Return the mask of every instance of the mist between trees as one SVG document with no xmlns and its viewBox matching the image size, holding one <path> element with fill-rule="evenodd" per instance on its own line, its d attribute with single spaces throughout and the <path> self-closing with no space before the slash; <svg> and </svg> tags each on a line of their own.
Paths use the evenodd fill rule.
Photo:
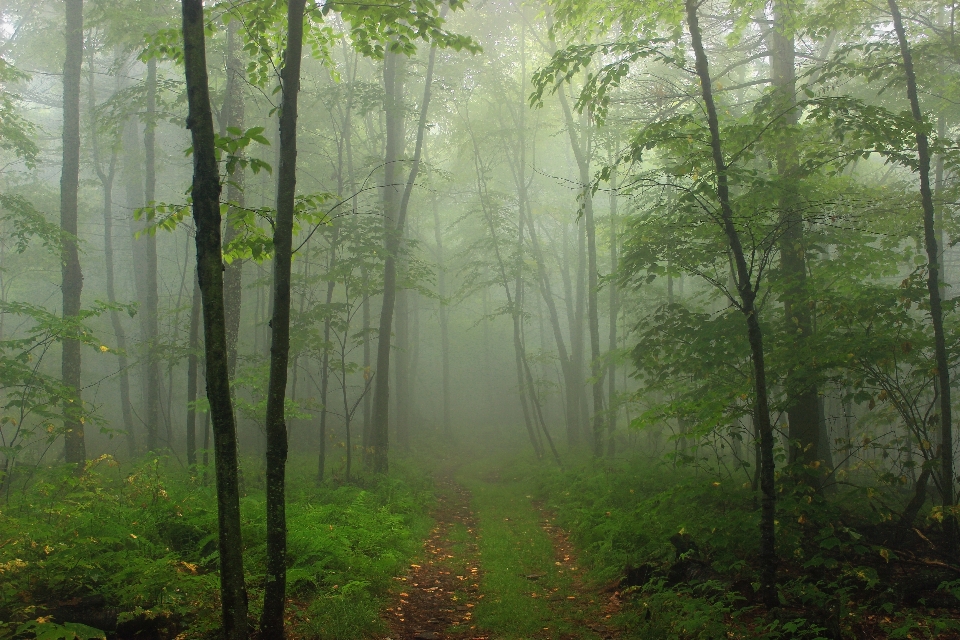
<svg viewBox="0 0 960 640">
<path fill-rule="evenodd" d="M 77 475 L 105 455 L 125 464 L 160 455 L 218 490 L 220 562 L 224 628 L 231 637 L 246 636 L 248 613 L 239 540 L 242 484 L 261 484 L 266 496 L 267 568 L 261 634 L 282 635 L 286 566 L 285 469 L 289 452 L 316 483 L 347 484 L 390 472 L 390 462 L 465 443 L 522 442 L 542 464 L 562 466 L 582 456 L 670 461 L 751 489 L 760 508 L 758 594 L 766 608 L 779 607 L 775 518 L 783 485 L 829 500 L 848 485 L 889 490 L 901 531 L 930 514 L 954 551 L 957 533 L 951 392 L 959 336 L 952 285 L 957 275 L 957 69 L 954 4 L 836 2 L 453 2 L 382 3 L 65 1 L 8 0 L 0 9 L 0 498 L 7 504 L 51 467 L 72 465 Z"/>
</svg>

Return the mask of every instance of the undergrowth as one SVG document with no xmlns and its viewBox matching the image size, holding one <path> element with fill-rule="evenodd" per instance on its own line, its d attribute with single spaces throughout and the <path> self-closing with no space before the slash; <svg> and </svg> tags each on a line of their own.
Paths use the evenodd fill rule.
<svg viewBox="0 0 960 640">
<path fill-rule="evenodd" d="M 119 622 L 139 621 L 179 632 L 182 638 L 214 637 L 219 625 L 215 489 L 169 460 L 152 458 L 130 467 L 105 456 L 92 463 L 87 473 L 79 478 L 60 467 L 40 471 L 36 479 L 0 506 L 0 638 L 38 638 L 43 632 L 60 633 L 51 637 L 82 637 L 52 625 L 57 610 L 95 599 L 98 609 L 119 611 Z M 345 640 L 363 637 L 379 629 L 378 611 L 394 575 L 400 572 L 430 525 L 426 512 L 432 500 L 430 481 L 402 470 L 368 485 L 315 486 L 307 460 L 292 460 L 288 471 L 288 593 L 294 613 L 290 636 Z M 258 619 L 264 579 L 265 531 L 264 494 L 255 482 L 256 466 L 246 465 L 247 493 L 241 500 L 245 568 L 252 627 Z"/>
<path fill-rule="evenodd" d="M 792 491 L 782 477 L 779 486 L 777 531 L 781 608 L 769 613 L 761 608 L 757 597 L 759 512 L 756 495 L 748 485 L 723 482 L 657 461 L 638 459 L 614 463 L 594 461 L 562 470 L 546 463 L 529 472 L 536 483 L 538 495 L 557 516 L 559 524 L 568 530 L 599 583 L 613 584 L 626 597 L 619 623 L 634 637 L 685 640 L 723 637 L 827 639 L 871 637 L 933 638 L 960 637 L 960 603 L 955 571 L 926 558 L 929 548 L 895 546 L 883 537 L 895 515 L 876 491 L 853 490 L 824 497 L 813 492 Z M 939 525 L 928 519 L 914 531 L 931 545 Z M 670 539 L 679 534 L 697 547 L 680 558 Z M 630 573 L 638 584 L 628 585 Z"/>
</svg>

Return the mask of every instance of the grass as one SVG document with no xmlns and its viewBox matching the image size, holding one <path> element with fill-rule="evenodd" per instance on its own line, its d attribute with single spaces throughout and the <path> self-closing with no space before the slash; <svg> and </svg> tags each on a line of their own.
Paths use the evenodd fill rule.
<svg viewBox="0 0 960 640">
<path fill-rule="evenodd" d="M 501 638 L 522 638 L 595 637 L 583 626 L 584 620 L 598 618 L 598 605 L 582 597 L 575 585 L 577 573 L 570 565 L 557 564 L 553 542 L 542 526 L 544 516 L 533 502 L 529 464 L 524 461 L 504 467 L 488 459 L 478 461 L 460 470 L 458 480 L 472 492 L 472 508 L 477 519 L 480 565 L 482 569 L 481 590 L 482 598 L 475 609 L 475 619 L 479 627 Z M 539 576 L 534 581 L 527 576 Z"/>
</svg>

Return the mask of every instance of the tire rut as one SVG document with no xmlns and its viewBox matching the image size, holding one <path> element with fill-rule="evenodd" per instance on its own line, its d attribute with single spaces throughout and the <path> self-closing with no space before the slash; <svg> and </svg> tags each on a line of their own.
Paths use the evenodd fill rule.
<svg viewBox="0 0 960 640">
<path fill-rule="evenodd" d="M 477 526 L 475 517 L 470 508 L 470 493 L 446 474 L 437 478 L 438 494 L 437 504 L 431 515 L 435 522 L 417 562 L 410 565 L 406 574 L 396 578 L 400 591 L 382 616 L 390 631 L 389 640 L 486 640 L 487 636 L 477 631 L 472 611 L 478 599 L 484 597 L 479 593 L 481 572 L 478 565 Z"/>
</svg>

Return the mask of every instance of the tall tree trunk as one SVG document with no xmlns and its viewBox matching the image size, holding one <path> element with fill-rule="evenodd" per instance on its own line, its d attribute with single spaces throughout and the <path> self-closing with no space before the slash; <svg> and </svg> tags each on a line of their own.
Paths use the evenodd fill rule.
<svg viewBox="0 0 960 640">
<path fill-rule="evenodd" d="M 411 390 L 410 377 L 410 314 L 409 293 L 407 289 L 401 286 L 397 292 L 393 338 L 395 355 L 394 377 L 395 403 L 394 431 L 397 444 L 403 452 L 409 451 L 410 394 Z M 398 275 L 401 281 L 405 279 L 406 261 L 402 254 L 405 244 L 405 238 L 401 238 L 401 255 L 398 260 Z"/>
<path fill-rule="evenodd" d="M 593 452 L 595 456 L 603 456 L 604 421 L 603 404 L 604 398 L 603 379 L 605 373 L 601 365 L 599 322 L 598 275 L 596 240 L 596 229 L 594 217 L 590 170 L 592 124 L 585 117 L 580 137 L 576 134 L 574 119 L 563 88 L 558 92 L 572 149 L 578 166 L 581 188 L 579 198 L 586 231 L 587 273 L 587 315 L 591 354 L 591 367 L 593 406 Z"/>
<path fill-rule="evenodd" d="M 450 366 L 449 355 L 450 349 L 448 320 L 446 270 L 443 243 L 443 237 L 436 195 L 434 192 L 431 199 L 434 225 L 434 233 L 436 245 L 439 306 L 438 317 L 440 326 L 442 409 L 443 432 L 447 436 L 448 442 L 452 434 L 452 428 L 450 410 Z"/>
<path fill-rule="evenodd" d="M 710 143 L 716 175 L 716 190 L 721 216 L 721 223 L 729 244 L 736 268 L 736 283 L 742 312 L 746 320 L 754 377 L 756 412 L 755 419 L 760 438 L 760 454 L 761 460 L 760 487 L 762 491 L 759 558 L 761 567 L 760 592 L 764 604 L 769 608 L 778 607 L 779 601 L 776 586 L 775 511 L 776 500 L 774 466 L 774 436 L 769 412 L 762 332 L 755 303 L 757 294 L 734 220 L 734 213 L 730 204 L 726 165 L 723 155 L 722 144 L 708 61 L 703 45 L 697 12 L 698 0 L 685 0 L 688 27 L 695 56 L 696 71 L 700 81 L 702 97 L 706 108 L 710 135 Z"/>
<path fill-rule="evenodd" d="M 568 418 L 567 431 L 568 447 L 574 448 L 580 445 L 581 424 L 582 370 L 582 326 L 578 321 L 577 309 L 579 305 L 575 306 L 574 291 L 571 275 L 571 266 L 568 225 L 564 220 L 561 226 L 561 255 L 562 259 L 558 259 L 564 295 L 564 304 L 570 340 L 570 349 L 569 370 L 570 382 L 566 385 L 567 392 L 565 401 Z"/>
<path fill-rule="evenodd" d="M 157 451 L 159 446 L 160 392 L 160 373 L 158 345 L 159 332 L 158 311 L 158 278 L 157 241 L 155 233 L 145 233 L 136 241 L 139 261 L 143 272 L 143 290 L 141 300 L 140 316 L 146 350 L 145 419 L 147 434 L 147 451 Z M 151 206 L 155 199 L 156 176 L 155 145 L 157 78 L 156 58 L 150 58 L 147 63 L 147 73 L 145 82 L 146 104 L 143 139 L 144 149 L 144 198 L 146 206 Z"/>
<path fill-rule="evenodd" d="M 184 63 L 189 111 L 187 121 L 193 144 L 194 170 L 192 188 L 197 250 L 197 265 L 203 308 L 206 372 L 206 390 L 212 418 L 215 446 L 222 618 L 225 634 L 230 640 L 243 640 L 248 637 L 247 618 L 247 596 L 244 582 L 239 497 L 236 428 L 230 392 L 225 331 L 223 288 L 223 264 L 221 258 L 220 176 L 215 151 L 215 141 L 206 65 L 203 5 L 202 0 L 182 0 Z"/>
<path fill-rule="evenodd" d="M 782 232 L 780 239 L 781 268 L 786 283 L 782 298 L 787 329 L 786 341 L 795 345 L 792 351 L 806 355 L 807 345 L 813 332 L 812 315 L 807 300 L 806 282 L 807 270 L 803 223 L 796 186 L 799 172 L 799 150 L 788 134 L 776 151 L 776 164 L 780 184 L 779 203 Z M 811 382 L 807 362 L 803 362 L 799 367 L 788 372 L 786 382 L 789 453 L 789 461 L 807 465 L 822 460 L 820 448 L 819 399 L 817 386 Z M 796 106 L 795 42 L 788 24 L 787 10 L 781 1 L 774 4 L 774 25 L 770 33 L 770 48 L 773 85 L 784 110 L 783 123 L 792 129 L 797 124 L 799 115 Z"/>
<path fill-rule="evenodd" d="M 538 272 L 538 283 L 542 299 L 546 304 L 550 323 L 558 353 L 565 393 L 564 394 L 565 421 L 569 447 L 576 446 L 579 421 L 579 404 L 577 400 L 580 393 L 579 382 L 573 368 L 573 361 L 569 354 L 563 336 L 559 316 L 553 294 L 544 256 L 539 241 L 530 206 L 525 217 Z"/>
<path fill-rule="evenodd" d="M 336 282 L 331 278 L 327 283 L 325 302 L 325 314 L 323 336 L 323 354 L 321 360 L 321 384 L 319 438 L 320 438 L 318 460 L 318 483 L 322 483 L 325 475 L 325 467 L 327 432 L 327 412 L 330 365 L 330 339 L 332 318 L 330 316 L 334 291 Z M 332 274 L 336 264 L 340 227 L 335 225 L 333 236 L 330 241 L 327 272 Z"/>
<path fill-rule="evenodd" d="M 289 0 L 287 7 L 287 41 L 281 73 L 280 146 L 276 215 L 274 230 L 274 289 L 271 322 L 271 351 L 266 418 L 267 453 L 266 458 L 266 521 L 267 529 L 266 574 L 263 611 L 260 622 L 260 632 L 262 638 L 283 638 L 286 570 L 285 472 L 288 449 L 287 432 L 284 412 L 289 356 L 292 245 L 296 184 L 298 93 L 299 95 L 305 0 Z"/>
<path fill-rule="evenodd" d="M 516 279 L 514 293 L 511 293 L 510 282 L 502 253 L 494 220 L 487 204 L 488 190 L 486 184 L 485 171 L 481 164 L 479 147 L 471 128 L 470 133 L 473 148 L 478 194 L 486 224 L 492 240 L 499 276 L 499 281 L 504 290 L 507 300 L 507 305 L 510 310 L 513 327 L 513 338 L 518 391 L 526 431 L 538 460 L 542 458 L 544 453 L 533 424 L 527 397 L 528 383 L 524 366 L 525 355 L 522 339 L 521 312 L 521 302 L 516 294 L 521 275 L 516 274 Z M 520 246 L 522 246 L 522 236 L 520 236 Z M 522 218 L 519 225 L 522 230 Z"/>
<path fill-rule="evenodd" d="M 609 361 L 607 367 L 608 395 L 607 403 L 608 407 L 608 440 L 607 455 L 612 458 L 616 453 L 616 441 L 615 436 L 618 411 L 618 403 L 616 393 L 616 360 L 613 354 L 617 351 L 617 319 L 619 312 L 619 297 L 615 277 L 618 270 L 618 220 L 617 173 L 614 167 L 610 177 L 609 214 L 609 232 L 611 273 L 614 277 L 608 282 L 609 298 L 609 328 L 608 337 Z"/>
<path fill-rule="evenodd" d="M 933 326 L 935 342 L 935 357 L 940 407 L 940 483 L 941 502 L 946 516 L 954 503 L 953 466 L 953 441 L 950 378 L 946 349 L 940 289 L 939 253 L 935 224 L 935 208 L 930 181 L 931 158 L 927 136 L 923 129 L 924 121 L 919 101 L 917 84 L 910 47 L 896 0 L 887 0 L 898 37 L 907 85 L 907 93 L 912 115 L 918 126 L 916 134 L 921 201 L 923 210 L 924 242 L 927 255 L 928 277 L 927 281 L 931 320 Z M 950 545 L 955 548 L 957 544 L 955 537 L 956 522 L 949 515 Z"/>
<path fill-rule="evenodd" d="M 113 190 L 118 158 L 118 151 L 115 145 L 112 147 L 107 171 L 102 166 L 96 116 L 96 98 L 94 80 L 93 47 L 89 52 L 89 100 L 90 136 L 94 167 L 103 190 L 104 254 L 105 259 L 107 300 L 112 304 L 116 304 L 115 277 L 115 260 L 113 244 Z M 133 459 L 137 452 L 137 447 L 130 396 L 126 336 L 119 312 L 111 309 L 110 314 L 111 325 L 116 339 L 117 349 L 121 412 L 129 456 Z"/>
<path fill-rule="evenodd" d="M 398 55 L 388 52 L 385 56 L 384 65 L 386 140 L 383 196 L 385 235 L 384 289 L 379 327 L 376 376 L 374 384 L 372 437 L 370 451 L 366 456 L 365 464 L 376 473 L 386 473 L 388 468 L 389 380 L 389 367 L 392 323 L 396 299 L 397 260 L 403 236 L 410 197 L 419 171 L 431 92 L 436 50 L 434 45 L 430 51 L 419 118 L 415 150 L 409 175 L 401 196 L 397 190 L 395 166 L 402 153 L 403 108 L 399 98 L 401 94 L 398 78 Z M 445 4 L 440 17 L 446 14 Z"/>
<path fill-rule="evenodd" d="M 577 226 L 577 260 L 575 312 L 573 340 L 577 346 L 575 368 L 578 381 L 580 420 L 580 434 L 585 437 L 590 433 L 590 408 L 586 392 L 585 367 L 584 323 L 586 319 L 586 270 L 587 266 L 586 243 L 586 232 L 583 220 L 579 220 Z"/>
<path fill-rule="evenodd" d="M 62 313 L 65 321 L 76 320 L 80 311 L 83 280 L 78 250 L 78 204 L 80 137 L 80 97 L 81 67 L 83 56 L 83 0 L 65 0 L 66 23 L 65 34 L 66 44 L 63 71 L 63 100 L 62 165 L 60 202 L 61 228 L 63 232 L 61 255 L 62 273 Z M 81 391 L 81 343 L 72 329 L 63 339 L 61 368 L 62 382 L 69 395 L 63 401 L 65 462 L 76 465 L 77 473 L 83 473 L 86 457 Z"/>
<path fill-rule="evenodd" d="M 188 341 L 189 346 L 187 380 L 187 418 L 186 433 L 188 466 L 193 467 L 196 463 L 196 408 L 199 362 L 199 332 L 201 305 L 201 296 L 199 282 L 194 273 Z"/>
<path fill-rule="evenodd" d="M 226 127 L 234 127 L 242 129 L 244 125 L 244 103 L 243 88 L 245 77 L 239 53 L 238 38 L 240 20 L 234 19 L 227 24 L 226 81 L 224 101 L 221 116 L 221 137 L 226 135 Z M 224 296 L 229 373 L 232 380 L 235 376 L 236 370 L 241 309 L 243 260 L 234 260 L 224 267 Z M 227 201 L 241 208 L 244 208 L 244 172 L 238 169 L 231 176 L 227 184 Z M 224 231 L 224 245 L 228 246 L 237 236 L 239 230 L 230 218 L 235 211 L 231 210 L 228 215 Z"/>
<path fill-rule="evenodd" d="M 402 231 L 399 218 L 399 191 L 397 187 L 397 164 L 401 153 L 402 141 L 399 134 L 402 127 L 402 106 L 397 98 L 399 92 L 398 77 L 399 54 L 388 51 L 384 57 L 384 106 L 386 125 L 386 147 L 384 157 L 384 182 L 382 191 L 385 252 L 383 290 L 378 335 L 376 374 L 374 382 L 373 413 L 370 446 L 365 449 L 365 466 L 377 474 L 388 472 L 389 424 L 389 371 L 392 323 L 396 300 L 396 262 Z"/>
</svg>

